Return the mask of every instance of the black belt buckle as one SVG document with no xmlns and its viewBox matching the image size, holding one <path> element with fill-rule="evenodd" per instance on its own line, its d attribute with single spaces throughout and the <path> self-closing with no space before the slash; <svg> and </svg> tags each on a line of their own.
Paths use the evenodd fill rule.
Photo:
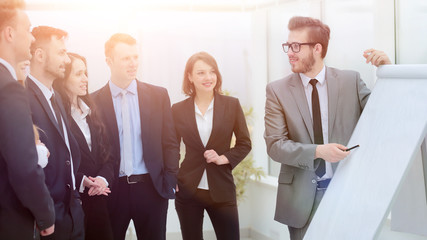
<svg viewBox="0 0 427 240">
<path fill-rule="evenodd" d="M 132 177 L 132 175 L 130 176 L 126 176 L 127 183 L 130 184 L 134 184 L 138 182 L 136 181 L 132 181 L 131 182 L 130 177 Z"/>
</svg>

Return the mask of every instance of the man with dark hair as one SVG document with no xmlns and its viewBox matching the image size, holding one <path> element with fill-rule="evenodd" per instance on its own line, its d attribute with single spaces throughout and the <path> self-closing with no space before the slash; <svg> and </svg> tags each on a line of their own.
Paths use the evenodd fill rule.
<svg viewBox="0 0 427 240">
<path fill-rule="evenodd" d="M 34 39 L 30 31 L 30 21 L 23 10 L 24 1 L 0 0 L 0 147 L 0 239 L 33 239 L 38 236 L 37 228 L 42 236 L 53 234 L 55 215 L 53 202 L 45 183 L 45 178 L 42 168 L 37 164 L 38 160 L 35 144 L 33 129 L 29 104 L 24 89 L 17 81 L 16 73 L 19 63 L 31 59 L 30 44 Z"/>
<path fill-rule="evenodd" d="M 92 94 L 95 104 L 99 105 L 100 115 L 109 130 L 108 136 L 115 165 L 114 171 L 116 178 L 111 187 L 109 206 L 114 239 L 124 239 L 131 218 L 134 223 L 138 239 L 165 239 L 166 233 L 166 219 L 169 199 L 175 198 L 174 191 L 177 182 L 176 175 L 178 171 L 179 149 L 172 117 L 169 97 L 166 89 L 138 81 L 136 77 L 138 66 L 138 48 L 134 38 L 126 34 L 119 33 L 114 35 L 105 43 L 105 50 L 106 60 L 111 72 L 111 79 L 104 87 Z"/>
<path fill-rule="evenodd" d="M 370 94 L 370 90 L 366 86 L 357 72 L 340 70 L 326 66 L 323 61 L 327 51 L 330 33 L 330 28 L 319 20 L 307 17 L 293 17 L 290 21 L 288 27 L 290 31 L 287 42 L 282 44 L 283 50 L 287 53 L 293 73 L 285 78 L 268 84 L 266 90 L 265 123 L 265 139 L 269 156 L 275 161 L 281 163 L 276 208 L 275 220 L 288 225 L 289 232 L 292 240 L 302 239 L 336 169 L 338 162 L 345 158 L 350 153 L 345 146 L 349 140 Z M 366 61 L 376 65 L 390 63 L 387 56 L 381 51 L 370 49 L 365 52 Z"/>
<path fill-rule="evenodd" d="M 65 46 L 65 40 L 67 33 L 62 30 L 46 26 L 40 26 L 33 29 L 32 33 L 35 38 L 34 42 L 31 46 L 31 51 L 33 55 L 31 62 L 31 70 L 30 74 L 27 78 L 27 91 L 32 113 L 33 123 L 40 128 L 40 139 L 50 151 L 50 155 L 48 161 L 48 165 L 44 168 L 46 179 L 46 184 L 55 203 L 55 213 L 56 217 L 54 239 L 84 239 L 84 216 L 76 186 L 75 174 L 79 166 L 80 160 L 80 151 L 77 143 L 70 130 L 67 116 L 62 103 L 61 98 L 58 93 L 53 90 L 52 85 L 55 79 L 64 77 L 65 69 L 65 65 L 70 63 Z"/>
</svg>

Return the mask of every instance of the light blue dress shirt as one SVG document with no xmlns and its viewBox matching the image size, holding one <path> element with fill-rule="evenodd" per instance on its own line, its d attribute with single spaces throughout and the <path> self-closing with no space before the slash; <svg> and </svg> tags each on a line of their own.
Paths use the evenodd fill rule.
<svg viewBox="0 0 427 240">
<path fill-rule="evenodd" d="M 137 84 L 136 80 L 133 80 L 130 84 L 125 90 L 128 90 L 126 95 L 129 108 L 130 118 L 130 125 L 132 137 L 133 164 L 133 168 L 132 175 L 143 174 L 149 173 L 143 158 L 143 148 L 141 134 L 141 124 L 139 103 L 138 99 Z M 123 137 L 122 114 L 122 108 L 121 110 L 122 103 L 122 99 L 121 92 L 124 90 L 116 85 L 110 80 L 109 85 L 112 96 L 113 103 L 117 122 L 120 144 L 120 152 L 123 157 Z M 124 169 L 120 169 L 119 176 L 126 176 Z"/>
</svg>

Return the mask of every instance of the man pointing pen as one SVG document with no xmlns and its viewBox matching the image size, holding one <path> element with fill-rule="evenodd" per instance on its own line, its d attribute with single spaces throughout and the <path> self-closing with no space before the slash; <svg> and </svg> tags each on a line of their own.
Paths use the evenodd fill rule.
<svg viewBox="0 0 427 240">
<path fill-rule="evenodd" d="M 327 51 L 330 33 L 330 28 L 319 20 L 307 17 L 293 17 L 290 21 L 288 27 L 290 31 L 287 42 L 282 44 L 283 50 L 287 53 L 293 74 L 267 85 L 266 92 L 265 121 L 265 139 L 269 156 L 275 161 L 281 163 L 276 208 L 275 220 L 287 225 L 292 240 L 302 239 L 327 188 L 339 161 L 345 158 L 350 152 L 346 145 L 356 125 L 371 92 L 355 71 L 341 70 L 325 66 L 324 61 Z M 372 49 L 363 52 L 367 62 L 377 66 L 391 63 L 384 52 Z"/>
</svg>

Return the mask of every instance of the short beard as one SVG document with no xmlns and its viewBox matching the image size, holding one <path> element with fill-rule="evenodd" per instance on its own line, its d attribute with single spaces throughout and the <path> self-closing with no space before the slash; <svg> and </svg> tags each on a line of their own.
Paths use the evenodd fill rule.
<svg viewBox="0 0 427 240">
<path fill-rule="evenodd" d="M 302 66 L 300 69 L 296 69 L 293 67 L 292 66 L 292 71 L 295 73 L 305 73 L 310 72 L 313 68 L 314 64 L 315 66 L 315 61 L 313 53 L 311 52 L 309 56 L 305 59 L 300 59 Z"/>
<path fill-rule="evenodd" d="M 47 57 L 45 66 L 44 71 L 50 75 L 55 79 L 61 79 L 65 77 L 65 73 L 60 71 L 58 68 L 56 72 L 54 69 L 50 68 L 50 67 L 54 65 L 50 63 L 50 59 L 48 55 Z"/>
</svg>

